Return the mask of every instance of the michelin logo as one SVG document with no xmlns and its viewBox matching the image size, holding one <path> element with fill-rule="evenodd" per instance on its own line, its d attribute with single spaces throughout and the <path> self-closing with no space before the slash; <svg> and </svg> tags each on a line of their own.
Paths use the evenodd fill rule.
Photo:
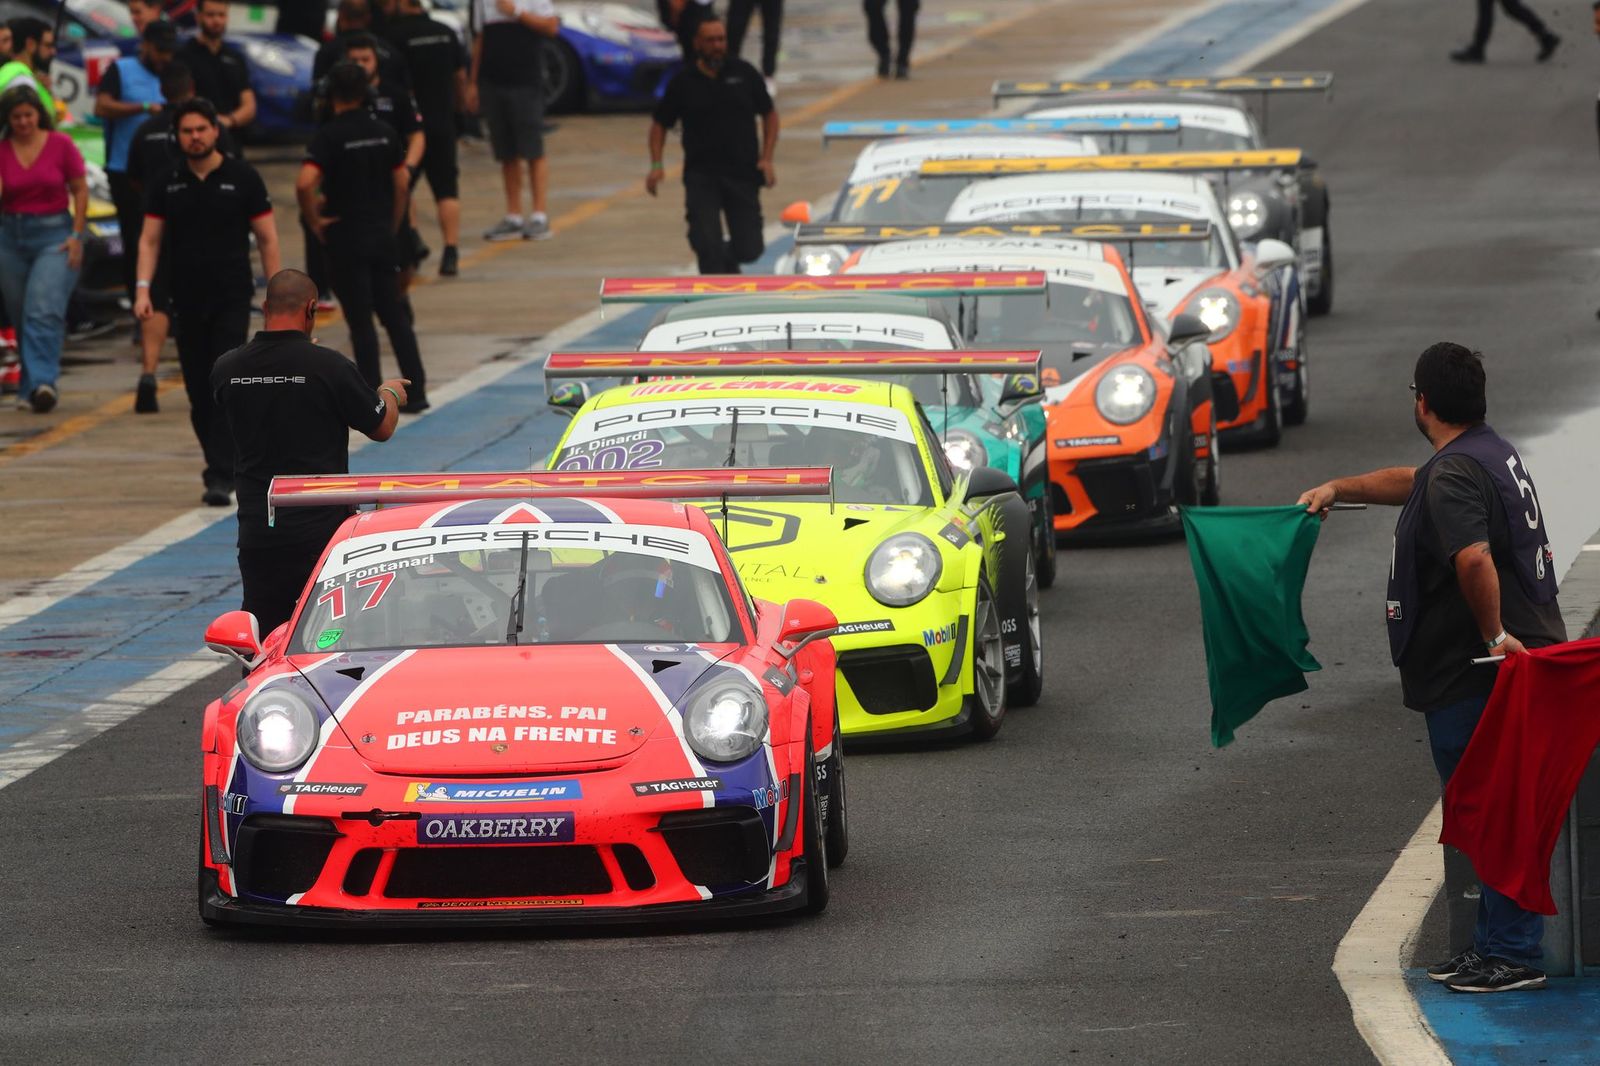
<svg viewBox="0 0 1600 1066">
<path fill-rule="evenodd" d="M 405 797 L 406 802 L 430 803 L 437 802 L 469 804 L 482 803 L 561 801 L 582 799 L 581 783 L 576 780 L 546 780 L 493 783 L 453 783 L 413 782 L 408 785 Z"/>
</svg>

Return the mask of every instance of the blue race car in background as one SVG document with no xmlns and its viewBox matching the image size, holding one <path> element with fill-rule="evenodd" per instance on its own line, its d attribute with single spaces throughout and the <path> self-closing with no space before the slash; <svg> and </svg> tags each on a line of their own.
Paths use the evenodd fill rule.
<svg viewBox="0 0 1600 1066">
<path fill-rule="evenodd" d="M 674 36 L 660 25 L 654 12 L 615 2 L 556 3 L 562 24 L 557 38 L 546 41 L 542 65 L 548 110 L 557 111 L 648 106 L 659 96 L 668 78 L 681 66 L 681 52 Z"/>
</svg>

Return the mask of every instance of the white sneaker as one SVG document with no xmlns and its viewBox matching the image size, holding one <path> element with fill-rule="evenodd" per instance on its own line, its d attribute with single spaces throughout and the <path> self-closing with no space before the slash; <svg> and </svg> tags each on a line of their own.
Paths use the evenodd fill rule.
<svg viewBox="0 0 1600 1066">
<path fill-rule="evenodd" d="M 483 236 L 486 241 L 493 242 L 501 242 L 524 239 L 523 223 L 521 218 L 508 216 L 499 221 L 492 227 L 484 232 Z"/>
<path fill-rule="evenodd" d="M 533 240 L 549 240 L 553 235 L 547 218 L 542 216 L 530 216 L 521 231 L 523 238 Z"/>
</svg>

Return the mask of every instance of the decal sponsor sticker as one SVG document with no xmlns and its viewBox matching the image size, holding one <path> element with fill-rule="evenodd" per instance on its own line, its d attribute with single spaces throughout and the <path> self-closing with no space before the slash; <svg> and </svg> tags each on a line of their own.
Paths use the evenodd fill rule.
<svg viewBox="0 0 1600 1066">
<path fill-rule="evenodd" d="M 513 813 L 492 816 L 450 815 L 422 815 L 417 822 L 417 839 L 420 844 L 511 844 L 535 842 L 571 842 L 574 838 L 574 817 L 572 811 Z"/>
<path fill-rule="evenodd" d="M 573 447 L 597 439 L 649 428 L 694 425 L 726 425 L 736 414 L 742 424 L 821 426 L 912 442 L 916 439 L 906 415 L 895 408 L 833 400 L 803 398 L 798 395 L 792 399 L 766 399 L 712 400 L 630 404 L 591 411 L 576 423 L 562 446 L 563 456 Z"/>
<path fill-rule="evenodd" d="M 1402 609 L 1400 601 L 1386 601 L 1386 616 L 1388 621 L 1393 622 L 1402 622 Z"/>
<path fill-rule="evenodd" d="M 965 530 L 953 520 L 939 531 L 938 535 L 956 548 L 962 548 L 972 539 Z"/>
<path fill-rule="evenodd" d="M 457 553 L 491 549 L 516 550 L 526 538 L 530 548 L 595 550 L 646 555 L 690 564 L 714 572 L 718 569 L 711 547 L 702 534 L 681 528 L 638 525 L 621 526 L 591 523 L 534 522 L 530 523 L 467 525 L 374 533 L 350 538 L 333 546 L 319 577 L 323 589 L 343 585 L 356 575 L 431 563 L 436 553 Z M 376 604 L 372 592 L 364 588 L 360 594 L 369 607 Z M 897 416 L 904 422 L 904 416 L 893 410 L 886 412 Z"/>
<path fill-rule="evenodd" d="M 238 815 L 244 814 L 248 803 L 248 797 L 243 794 L 229 792 L 223 795 L 221 802 L 221 808 L 223 813 Z"/>
<path fill-rule="evenodd" d="M 892 632 L 894 628 L 893 621 L 886 619 L 842 623 L 837 627 L 836 635 L 850 635 L 864 633 Z"/>
<path fill-rule="evenodd" d="M 535 898 L 529 899 L 479 900 L 441 901 L 420 901 L 415 905 L 419 909 L 468 909 L 552 907 L 571 907 L 582 906 L 583 902 L 581 898 Z"/>
<path fill-rule="evenodd" d="M 497 752 L 505 751 L 505 741 L 541 743 L 568 743 L 616 746 L 617 730 L 574 726 L 538 726 L 516 725 L 508 732 L 506 727 L 492 726 L 419 730 L 388 735 L 385 746 L 387 750 L 459 745 L 465 743 L 483 743 L 498 744 Z"/>
<path fill-rule="evenodd" d="M 667 780 L 635 783 L 631 786 L 636 796 L 645 796 L 671 794 L 693 791 L 715 791 L 723 786 L 720 778 L 709 777 Z"/>
<path fill-rule="evenodd" d="M 953 621 L 945 625 L 934 628 L 927 628 L 922 631 L 922 638 L 925 645 L 931 647 L 940 646 L 955 640 L 957 629 L 957 623 Z"/>
<path fill-rule="evenodd" d="M 752 803 L 758 809 L 763 809 L 774 806 L 779 802 L 788 798 L 789 792 L 788 780 L 784 779 L 776 784 L 752 788 Z"/>
<path fill-rule="evenodd" d="M 317 636 L 316 645 L 317 650 L 326 650 L 341 639 L 345 631 L 340 628 L 325 629 Z"/>
<path fill-rule="evenodd" d="M 312 782 L 285 782 L 278 785 L 279 795 L 295 796 L 310 795 L 351 796 L 361 796 L 368 786 L 362 783 Z"/>
<path fill-rule="evenodd" d="M 1058 439 L 1054 440 L 1054 446 L 1060 448 L 1071 448 L 1121 445 L 1121 436 L 1113 435 L 1098 435 Z"/>
<path fill-rule="evenodd" d="M 582 798 L 581 782 L 575 780 L 543 780 L 484 783 L 474 782 L 413 782 L 407 785 L 405 802 L 495 803 L 510 802 L 574 800 Z"/>
</svg>

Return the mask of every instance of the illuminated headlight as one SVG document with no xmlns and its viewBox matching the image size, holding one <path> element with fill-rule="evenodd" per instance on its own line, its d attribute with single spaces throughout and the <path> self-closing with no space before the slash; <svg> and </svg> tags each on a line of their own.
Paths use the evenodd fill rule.
<svg viewBox="0 0 1600 1066">
<path fill-rule="evenodd" d="M 1230 291 L 1220 288 L 1210 288 L 1199 291 L 1189 302 L 1186 309 L 1197 315 L 1211 331 L 1210 342 L 1220 341 L 1230 334 L 1237 325 L 1240 317 L 1240 309 L 1237 299 Z"/>
<path fill-rule="evenodd" d="M 1112 423 L 1123 425 L 1134 423 L 1150 411 L 1156 399 L 1156 387 L 1153 377 L 1140 366 L 1115 367 L 1103 376 L 1097 386 L 1095 395 L 1096 405 L 1102 416 Z"/>
<path fill-rule="evenodd" d="M 887 606 L 904 607 L 917 603 L 933 589 L 942 573 L 942 559 L 938 550 L 928 538 L 916 533 L 907 533 L 892 537 L 882 543 L 870 556 L 865 571 L 867 589 L 875 599 Z"/>
<path fill-rule="evenodd" d="M 293 61 L 278 47 L 268 42 L 256 39 L 243 38 L 241 42 L 247 57 L 253 64 L 274 74 L 285 77 L 292 77 L 296 73 Z"/>
<path fill-rule="evenodd" d="M 276 773 L 289 771 L 303 764 L 315 749 L 319 730 L 316 716 L 307 702 L 285 687 L 269 687 L 257 693 L 248 700 L 237 718 L 237 738 L 240 750 L 249 763 L 262 771 Z"/>
<path fill-rule="evenodd" d="M 837 273 L 847 256 L 847 249 L 841 246 L 827 246 L 818 248 L 798 250 L 797 261 L 801 272 L 809 276 L 825 276 Z"/>
<path fill-rule="evenodd" d="M 729 762 L 745 758 L 759 749 L 767 733 L 768 715 L 766 703 L 761 693 L 745 682 L 731 680 L 707 685 L 693 697 L 683 719 L 685 737 L 692 749 L 705 760 Z"/>
<path fill-rule="evenodd" d="M 1241 239 L 1249 239 L 1259 234 L 1265 228 L 1268 217 L 1267 207 L 1260 196 L 1253 192 L 1244 192 L 1230 197 L 1227 207 L 1228 219 L 1231 226 Z"/>
<path fill-rule="evenodd" d="M 944 451 L 947 459 L 954 470 L 959 473 L 970 473 L 975 467 L 985 465 L 988 460 L 986 448 L 976 436 L 964 430 L 953 430 L 948 433 L 944 442 Z"/>
</svg>

